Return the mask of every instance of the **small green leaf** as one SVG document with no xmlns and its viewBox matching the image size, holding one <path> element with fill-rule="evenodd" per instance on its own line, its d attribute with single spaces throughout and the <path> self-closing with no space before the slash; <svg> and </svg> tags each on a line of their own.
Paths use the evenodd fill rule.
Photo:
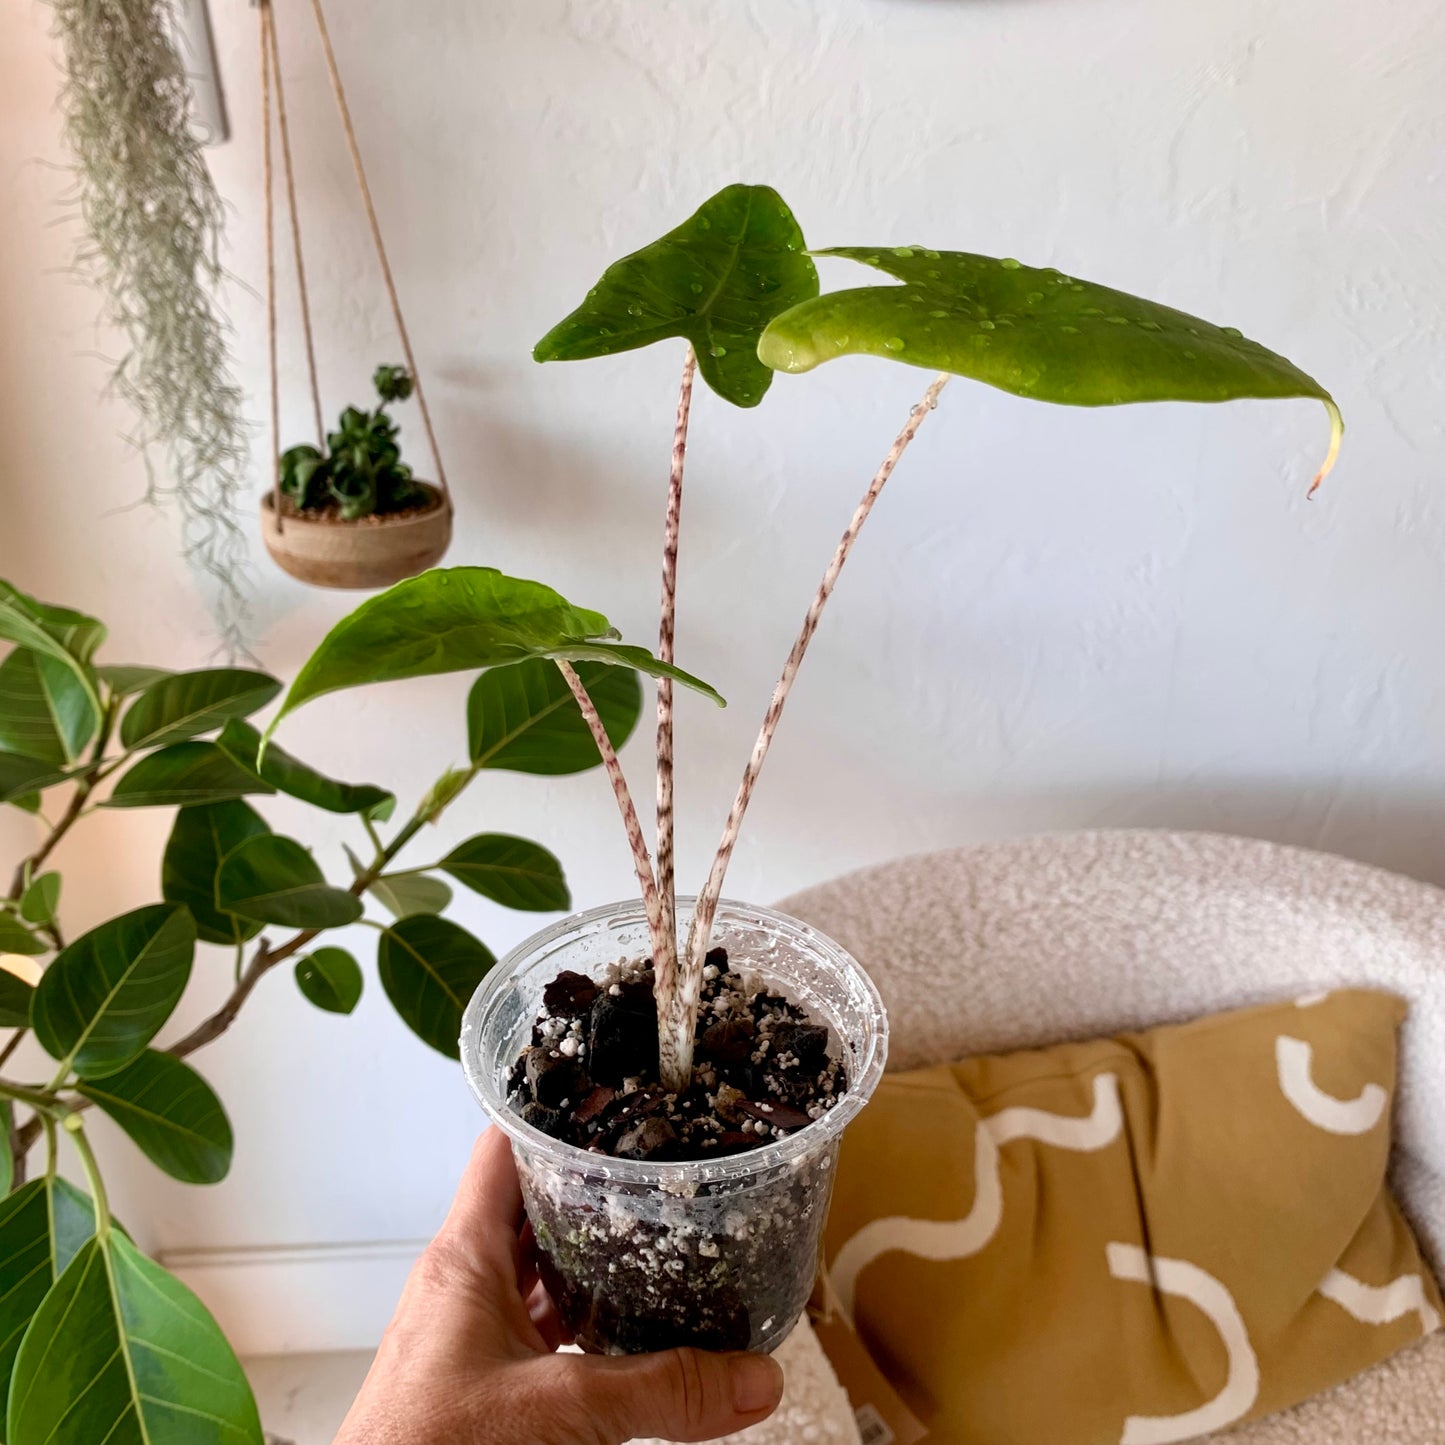
<svg viewBox="0 0 1445 1445">
<path fill-rule="evenodd" d="M 61 874 L 51 871 L 35 877 L 22 894 L 19 905 L 21 917 L 31 924 L 47 925 L 53 922 L 57 915 L 62 883 Z"/>
<path fill-rule="evenodd" d="M 39 814 L 41 806 L 41 800 L 38 793 L 29 793 L 18 797 L 14 797 L 4 800 L 6 804 L 31 814 Z"/>
<path fill-rule="evenodd" d="M 537 343 L 533 358 L 540 362 L 584 359 L 620 353 L 670 338 L 685 337 L 695 349 L 701 374 L 717 394 L 744 408 L 759 404 L 773 377 L 757 356 L 758 338 L 772 317 L 818 293 L 818 277 L 798 223 L 778 193 L 768 186 L 733 184 L 711 197 L 686 222 L 656 241 L 609 266 L 582 304 Z"/>
<path fill-rule="evenodd" d="M 0 912 L 0 952 L 33 956 L 46 952 L 48 945 L 38 939 L 16 919 L 6 913 Z M 4 981 L 6 976 L 4 970 L 0 970 L 0 998 L 8 986 Z"/>
<path fill-rule="evenodd" d="M 185 806 L 211 803 L 248 795 L 274 794 L 275 788 L 238 763 L 212 741 L 188 741 L 170 745 L 139 760 L 119 780 L 103 807 Z"/>
<path fill-rule="evenodd" d="M 1238 398 L 1314 397 L 1325 404 L 1332 422 L 1332 446 L 1325 470 L 1333 463 L 1343 425 L 1328 391 L 1292 363 L 1239 333 L 1156 303 L 1045 269 L 968 253 L 931 251 L 920 247 L 872 248 L 845 247 L 818 252 L 871 265 L 905 282 L 903 286 L 872 286 L 825 294 L 786 311 L 771 322 L 758 345 L 759 358 L 778 371 L 805 372 L 840 355 L 863 354 L 956 373 L 1024 397 L 1061 404 L 1099 406 L 1156 401 L 1221 402 Z"/>
<path fill-rule="evenodd" d="M 217 903 L 222 910 L 256 921 L 306 929 L 324 929 L 352 923 L 363 913 L 361 901 L 347 891 L 328 885 L 320 868 L 308 850 L 292 839 L 267 833 L 244 840 L 222 859 L 217 881 Z"/>
<path fill-rule="evenodd" d="M 380 787 L 344 783 L 323 775 L 274 744 L 267 746 L 258 769 L 257 764 L 262 742 L 261 734 L 247 722 L 237 719 L 227 723 L 217 739 L 219 746 L 244 766 L 259 772 L 260 776 L 284 793 L 327 811 L 343 814 L 363 813 L 378 819 L 388 816 L 395 802 L 394 795 Z"/>
<path fill-rule="evenodd" d="M 418 805 L 417 815 L 428 823 L 435 823 L 444 811 L 469 783 L 474 773 L 468 768 L 450 768 L 436 779 Z"/>
<path fill-rule="evenodd" d="M 378 954 L 379 973 L 383 987 L 399 1015 L 419 1038 L 448 1057 L 457 1060 L 462 1012 L 475 989 L 495 963 L 494 955 L 478 940 L 451 921 L 427 915 L 418 915 L 397 921 L 381 936 Z"/>
<path fill-rule="evenodd" d="M 444 912 L 453 899 L 452 889 L 443 881 L 417 873 L 403 873 L 376 878 L 367 889 L 397 918 L 419 914 L 438 914 Z"/>
<path fill-rule="evenodd" d="M 49 1053 L 84 1079 L 102 1078 L 119 1070 L 139 1054 L 169 1017 L 189 980 L 196 938 L 196 927 L 186 908 L 155 904 L 120 916 L 83 935 L 58 954 L 36 989 L 31 1013 L 36 1038 Z"/>
<path fill-rule="evenodd" d="M 433 570 L 402 582 L 362 604 L 333 628 L 296 677 L 268 737 L 280 719 L 311 699 L 343 688 L 520 662 L 529 657 L 587 657 L 633 667 L 655 676 L 664 674 L 721 702 L 721 698 L 705 683 L 652 657 L 645 649 L 606 646 L 613 634 L 605 616 L 574 607 L 552 589 L 538 583 L 509 577 L 492 568 L 460 567 Z"/>
<path fill-rule="evenodd" d="M 256 1405 L 238 1361 L 216 1323 L 198 1299 L 173 1276 L 143 1256 L 125 1236 L 113 1230 L 84 1244 L 36 1311 L 16 1358 L 8 1412 L 7 1445 L 219 1445 L 263 1445 Z"/>
<path fill-rule="evenodd" d="M 221 726 L 227 719 L 246 716 L 269 703 L 282 690 L 279 682 L 265 673 L 243 669 L 212 669 L 170 675 L 150 684 L 129 707 L 122 720 L 120 732 L 121 742 L 129 749 L 145 749 L 180 742 Z"/>
<path fill-rule="evenodd" d="M 159 681 L 174 674 L 168 669 L 136 665 L 99 665 L 96 670 L 98 675 L 115 696 L 121 697 L 142 691 Z"/>
<path fill-rule="evenodd" d="M 0 752 L 0 803 L 20 800 L 29 795 L 66 780 L 68 774 L 64 767 L 42 758 L 8 752 Z"/>
<path fill-rule="evenodd" d="M 100 717 L 76 673 L 52 656 L 18 648 L 0 664 L 0 749 L 26 754 L 61 765 L 75 762 L 94 736 Z"/>
<path fill-rule="evenodd" d="M 549 851 L 528 839 L 492 833 L 475 836 L 460 845 L 438 864 L 439 868 L 475 891 L 507 907 L 524 911 L 559 911 L 570 907 L 570 896 L 560 863 Z"/>
<path fill-rule="evenodd" d="M 327 947 L 316 950 L 296 963 L 295 976 L 301 992 L 311 1003 L 328 1012 L 346 1015 L 355 1010 L 363 991 L 363 977 L 359 966 L 351 955 L 341 948 Z"/>
<path fill-rule="evenodd" d="M 73 674 L 98 717 L 100 713 L 100 702 L 89 666 L 90 660 L 106 635 L 106 627 L 95 619 L 69 609 L 41 603 L 7 583 L 0 580 L 0 638 L 53 658 Z"/>
<path fill-rule="evenodd" d="M 113 1119 L 157 1167 L 176 1179 L 193 1184 L 212 1184 L 224 1178 L 229 1171 L 233 1149 L 232 1127 L 218 1098 L 205 1080 L 185 1063 L 164 1053 L 148 1049 L 123 1069 L 103 1079 L 82 1084 L 77 1089 Z"/>
<path fill-rule="evenodd" d="M 601 759 L 594 739 L 560 670 L 550 660 L 530 659 L 520 663 L 483 672 L 471 689 L 467 706 L 469 755 L 476 767 L 555 776 L 578 773 L 600 765 Z M 581 662 L 576 669 L 596 707 L 614 748 L 620 749 L 635 727 L 642 705 L 642 691 L 635 672 L 596 662 Z"/>
<path fill-rule="evenodd" d="M 0 1201 L 0 1404 L 7 1399 L 16 1356 L 26 1329 L 52 1287 L 84 1243 L 93 1236 L 95 1227 L 93 1206 L 89 1198 L 64 1179 L 37 1178 Z"/>
<path fill-rule="evenodd" d="M 162 897 L 168 902 L 187 906 L 196 922 L 199 939 L 206 942 L 234 947 L 258 935 L 262 925 L 221 910 L 216 903 L 218 876 L 222 859 L 245 840 L 271 832 L 265 820 L 241 799 L 179 808 L 163 856 L 161 876 Z"/>
</svg>

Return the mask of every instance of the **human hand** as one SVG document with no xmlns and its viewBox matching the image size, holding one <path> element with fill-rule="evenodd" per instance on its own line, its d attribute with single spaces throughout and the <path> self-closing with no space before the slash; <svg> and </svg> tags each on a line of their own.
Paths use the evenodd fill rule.
<svg viewBox="0 0 1445 1445">
<path fill-rule="evenodd" d="M 691 1442 L 710 1440 L 757 1423 L 775 1410 L 782 1392 L 782 1370 L 770 1357 L 679 1349 L 646 1356 L 591 1356 L 553 1353 L 563 1340 L 560 1323 L 538 1279 L 530 1227 L 526 1225 L 510 1143 L 502 1130 L 490 1127 L 478 1141 L 444 1226 L 413 1269 L 370 1371 L 333 1445 L 616 1445 L 639 1436 Z"/>
</svg>

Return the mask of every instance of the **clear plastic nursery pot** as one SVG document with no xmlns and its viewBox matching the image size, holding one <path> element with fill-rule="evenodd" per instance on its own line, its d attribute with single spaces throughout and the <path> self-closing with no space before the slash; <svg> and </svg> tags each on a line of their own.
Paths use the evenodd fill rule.
<svg viewBox="0 0 1445 1445">
<path fill-rule="evenodd" d="M 530 938 L 495 967 L 470 1001 L 462 1023 L 461 1058 L 468 1081 L 485 1110 L 510 1136 L 546 1283 L 563 1320 L 583 1348 L 601 1353 L 629 1353 L 688 1344 L 704 1348 L 771 1350 L 790 1332 L 811 1293 L 842 1130 L 866 1103 L 884 1069 L 888 1022 L 877 991 L 858 963 L 833 941 L 796 919 L 769 909 L 724 902 L 718 911 L 711 944 L 727 948 L 731 967 L 754 972 L 830 1030 L 830 1049 L 846 1066 L 847 1090 L 829 1112 L 796 1133 L 751 1151 L 718 1159 L 662 1163 L 611 1158 L 558 1141 L 523 1122 L 507 1104 L 507 1074 L 529 1040 L 545 986 L 565 969 L 601 978 L 608 964 L 651 954 L 642 904 L 624 903 L 576 915 Z M 685 938 L 694 900 L 678 899 L 679 938 Z"/>
</svg>

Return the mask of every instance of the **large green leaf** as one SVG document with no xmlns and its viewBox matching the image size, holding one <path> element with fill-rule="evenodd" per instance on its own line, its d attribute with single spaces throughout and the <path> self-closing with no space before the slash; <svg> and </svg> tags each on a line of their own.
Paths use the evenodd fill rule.
<svg viewBox="0 0 1445 1445">
<path fill-rule="evenodd" d="M 0 638 L 53 658 L 73 674 L 98 716 L 100 712 L 100 703 L 89 662 L 106 635 L 105 626 L 95 619 L 70 609 L 41 603 L 4 581 L 0 581 Z"/>
<path fill-rule="evenodd" d="M 75 762 L 95 735 L 99 717 L 91 696 L 74 671 L 53 656 L 28 649 L 16 649 L 0 665 L 0 749 L 26 754 L 62 765 Z"/>
<path fill-rule="evenodd" d="M 241 1367 L 217 1324 L 197 1298 L 169 1273 L 143 1256 L 127 1238 L 113 1230 L 84 1244 L 35 1314 L 16 1360 L 8 1414 L 7 1445 L 263 1445 L 256 1407 Z"/>
<path fill-rule="evenodd" d="M 221 909 L 255 921 L 306 929 L 322 929 L 341 926 L 356 920 L 363 911 L 360 900 L 347 891 L 327 885 L 321 869 L 309 851 L 293 839 L 268 833 L 244 840 L 223 858 L 217 878 L 217 903 Z"/>
<path fill-rule="evenodd" d="M 233 1149 L 232 1129 L 221 1102 L 204 1079 L 185 1063 L 164 1053 L 148 1049 L 123 1069 L 102 1079 L 81 1084 L 77 1090 L 111 1117 L 156 1166 L 185 1183 L 208 1184 L 222 1180 L 229 1171 Z"/>
<path fill-rule="evenodd" d="M 276 788 L 239 763 L 212 741 L 187 741 L 168 746 L 139 760 L 121 777 L 103 807 L 185 806 L 216 802 L 248 795 L 273 794 Z"/>
<path fill-rule="evenodd" d="M 1290 361 L 1240 334 L 1171 308 L 1060 273 L 978 255 L 907 247 L 877 249 L 846 247 L 819 252 L 875 266 L 906 283 L 901 286 L 873 286 L 830 293 L 802 303 L 772 320 L 759 343 L 759 357 L 774 369 L 802 373 L 843 354 L 866 354 L 966 376 L 1021 396 L 1062 404 L 1097 406 L 1156 401 L 1220 402 L 1238 398 L 1315 397 L 1327 406 L 1333 427 L 1332 462 L 1342 424 L 1330 393 Z"/>
<path fill-rule="evenodd" d="M 378 954 L 379 973 L 383 987 L 399 1015 L 420 1039 L 451 1059 L 458 1059 L 462 1010 L 496 959 L 480 941 L 451 921 L 428 915 L 418 915 L 397 921 L 381 936 Z"/>
<path fill-rule="evenodd" d="M 359 606 L 333 628 L 298 674 L 267 736 L 281 719 L 307 701 L 328 692 L 361 685 L 520 662 L 529 657 L 590 658 L 669 676 L 722 702 L 707 684 L 650 656 L 643 648 L 623 648 L 610 642 L 615 635 L 603 614 L 576 608 L 544 584 L 509 577 L 492 568 L 460 567 L 433 570 L 402 582 Z"/>
<path fill-rule="evenodd" d="M 43 789 L 65 781 L 68 775 L 64 767 L 46 759 L 17 753 L 0 751 L 0 803 L 20 800 Z"/>
<path fill-rule="evenodd" d="M 7 1399 L 15 1360 L 25 1332 L 41 1303 L 84 1243 L 95 1234 L 94 1210 L 90 1200 L 70 1183 L 60 1178 L 37 1178 L 0 1202 L 0 1405 Z"/>
<path fill-rule="evenodd" d="M 477 835 L 456 847 L 437 867 L 473 890 L 505 906 L 522 911 L 558 911 L 570 907 L 570 896 L 559 861 L 541 845 L 521 837 L 493 833 Z"/>
<path fill-rule="evenodd" d="M 796 219 L 777 192 L 766 186 L 733 184 L 711 197 L 687 221 L 655 242 L 609 266 L 582 304 L 548 333 L 533 350 L 536 361 L 575 360 L 615 354 L 674 337 L 686 337 L 695 350 L 701 375 L 719 395 L 741 407 L 757 406 L 770 385 L 773 374 L 757 358 L 758 337 L 775 314 L 818 294 L 818 278 Z"/>
<path fill-rule="evenodd" d="M 200 940 L 233 947 L 257 935 L 263 925 L 221 910 L 217 904 L 217 879 L 222 859 L 245 840 L 271 832 L 265 820 L 242 800 L 231 800 L 179 808 L 163 857 L 161 875 L 162 896 L 167 902 L 186 905 L 195 920 Z"/>
<path fill-rule="evenodd" d="M 444 881 L 418 873 L 408 874 L 384 875 L 372 881 L 367 890 L 396 917 L 404 917 L 419 913 L 436 914 L 444 912 L 452 900 L 452 890 Z"/>
<path fill-rule="evenodd" d="M 98 676 L 116 696 L 125 696 L 142 691 L 159 681 L 174 674 L 168 669 L 139 665 L 101 665 L 96 668 Z"/>
<path fill-rule="evenodd" d="M 281 684 L 268 674 L 248 669 L 211 669 L 170 675 L 152 683 L 131 703 L 122 720 L 120 732 L 122 744 L 131 749 L 152 748 L 183 741 L 218 727 L 228 719 L 247 716 L 270 702 L 281 691 Z"/>
<path fill-rule="evenodd" d="M 299 960 L 295 969 L 295 978 L 302 994 L 313 1004 L 326 1011 L 339 1014 L 350 1014 L 359 1003 L 363 990 L 363 977 L 359 966 L 351 955 L 341 948 L 324 947 Z"/>
<path fill-rule="evenodd" d="M 0 952 L 33 956 L 47 951 L 48 945 L 36 937 L 19 921 L 6 912 L 0 911 Z M 0 969 L 0 999 L 4 998 L 8 986 L 5 971 Z"/>
<path fill-rule="evenodd" d="M 261 757 L 262 735 L 248 723 L 235 719 L 227 723 L 217 740 L 222 749 L 284 793 L 327 811 L 344 814 L 365 813 L 374 819 L 389 816 L 396 800 L 393 794 L 376 786 L 344 783 L 323 775 L 274 744 L 268 745 Z"/>
<path fill-rule="evenodd" d="M 85 1079 L 101 1078 L 120 1070 L 143 1050 L 173 1011 L 191 974 L 197 926 L 186 908 L 162 904 L 139 909 L 108 921 L 75 940 L 56 957 L 37 987 L 31 1013 L 35 1035 L 44 1048 Z"/>
<path fill-rule="evenodd" d="M 561 671 L 547 659 L 530 659 L 511 666 L 489 669 L 479 677 L 469 693 L 467 708 L 469 754 L 475 766 L 554 776 L 581 772 L 601 763 L 596 744 Z M 620 748 L 634 729 L 642 706 L 642 691 L 635 672 L 601 663 L 580 662 L 576 669 L 593 701 L 615 748 Z"/>
</svg>

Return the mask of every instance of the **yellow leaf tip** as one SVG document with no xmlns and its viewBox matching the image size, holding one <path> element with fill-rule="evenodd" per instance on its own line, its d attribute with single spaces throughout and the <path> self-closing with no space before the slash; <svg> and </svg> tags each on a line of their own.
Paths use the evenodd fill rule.
<svg viewBox="0 0 1445 1445">
<path fill-rule="evenodd" d="M 1332 400 L 1326 399 L 1324 403 L 1329 414 L 1331 425 L 1331 436 L 1329 448 L 1323 463 L 1314 478 L 1307 494 L 1307 498 L 1312 498 L 1335 465 L 1341 449 L 1344 427 L 1342 415 L 1339 409 Z"/>
</svg>

